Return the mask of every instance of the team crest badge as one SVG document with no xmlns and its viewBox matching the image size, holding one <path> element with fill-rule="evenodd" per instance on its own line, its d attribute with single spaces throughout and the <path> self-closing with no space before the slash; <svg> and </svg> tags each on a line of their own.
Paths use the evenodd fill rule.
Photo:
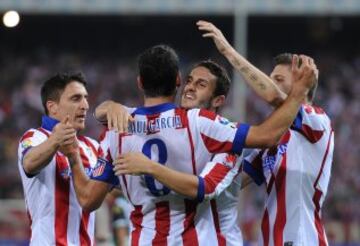
<svg viewBox="0 0 360 246">
<path fill-rule="evenodd" d="M 92 176 L 95 177 L 101 176 L 104 172 L 106 165 L 106 160 L 99 158 L 97 163 L 94 169 L 93 168 Z"/>
</svg>

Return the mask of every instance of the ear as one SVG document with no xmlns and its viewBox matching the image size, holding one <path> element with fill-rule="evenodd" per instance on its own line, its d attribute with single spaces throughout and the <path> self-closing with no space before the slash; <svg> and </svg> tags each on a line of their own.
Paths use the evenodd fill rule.
<svg viewBox="0 0 360 246">
<path fill-rule="evenodd" d="M 46 107 L 48 111 L 49 116 L 55 116 L 57 114 L 58 110 L 58 103 L 57 103 L 54 101 L 47 101 L 46 103 Z"/>
<path fill-rule="evenodd" d="M 178 72 L 176 80 L 176 87 L 180 87 L 181 85 L 181 76 L 180 72 Z"/>
<path fill-rule="evenodd" d="M 225 96 L 223 95 L 218 96 L 214 97 L 211 101 L 211 105 L 213 108 L 217 108 L 223 106 L 225 102 Z"/>
<path fill-rule="evenodd" d="M 143 84 L 142 80 L 140 76 L 137 76 L 137 85 L 140 90 L 143 91 Z"/>
</svg>

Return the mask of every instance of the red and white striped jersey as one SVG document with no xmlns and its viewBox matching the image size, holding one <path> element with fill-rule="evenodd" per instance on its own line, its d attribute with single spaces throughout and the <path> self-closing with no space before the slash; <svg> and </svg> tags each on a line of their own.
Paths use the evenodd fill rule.
<svg viewBox="0 0 360 246">
<path fill-rule="evenodd" d="M 90 213 L 83 211 L 77 200 L 71 176 L 71 170 L 66 157 L 62 153 L 57 152 L 49 164 L 37 174 L 33 176 L 28 175 L 24 172 L 22 161 L 24 156 L 30 148 L 38 145 L 46 141 L 57 121 L 51 118 L 44 116 L 41 128 L 28 130 L 22 137 L 19 144 L 18 153 L 18 166 L 20 173 L 24 190 L 26 207 L 31 223 L 31 234 L 30 245 L 83 245 L 81 246 L 94 245 L 94 226 L 95 212 Z M 99 144 L 92 139 L 82 136 L 78 137 L 80 148 L 82 161 L 87 174 L 90 175 L 91 169 L 95 166 L 97 161 Z"/>
<path fill-rule="evenodd" d="M 204 168 L 206 163 L 210 161 L 213 153 L 232 152 L 241 154 L 249 126 L 245 124 L 241 124 L 238 129 L 234 127 L 226 120 L 209 111 L 196 109 L 188 111 L 177 107 L 173 104 L 168 103 L 155 106 L 137 108 L 133 113 L 135 120 L 130 126 L 128 134 L 118 134 L 112 131 L 106 131 L 100 144 L 103 156 L 106 160 L 99 162 L 92 178 L 111 183 L 115 185 L 119 184 L 127 198 L 134 207 L 130 217 L 132 223 L 131 234 L 131 245 L 219 245 L 217 231 L 212 219 L 212 213 L 210 209 L 202 210 L 197 208 L 198 202 L 175 193 L 148 175 L 140 176 L 124 175 L 115 180 L 111 167 L 103 168 L 106 164 L 117 158 L 119 154 L 130 152 L 141 152 L 153 160 L 178 171 L 198 175 Z M 200 185 L 199 197 L 204 195 L 205 187 Z"/>
<path fill-rule="evenodd" d="M 205 190 L 205 201 L 199 205 L 198 210 L 204 210 L 209 209 L 212 214 L 214 224 L 216 229 L 219 245 L 236 246 L 243 246 L 243 241 L 241 231 L 238 225 L 238 192 L 240 191 L 241 179 L 239 174 L 243 158 L 236 155 L 228 154 L 216 154 L 211 162 L 207 163 L 204 169 L 199 176 L 203 179 Z M 204 219 L 209 219 L 207 218 L 199 218 L 199 220 Z"/>
<path fill-rule="evenodd" d="M 253 177 L 254 181 L 259 184 L 265 181 L 267 193 L 264 215 L 262 219 L 260 245 L 294 245 L 328 245 L 324 229 L 321 220 L 321 208 L 327 192 L 330 176 L 334 146 L 334 135 L 329 118 L 321 108 L 303 104 L 291 128 L 282 138 L 280 144 L 276 147 L 262 151 L 256 150 L 244 161 L 244 171 Z"/>
</svg>

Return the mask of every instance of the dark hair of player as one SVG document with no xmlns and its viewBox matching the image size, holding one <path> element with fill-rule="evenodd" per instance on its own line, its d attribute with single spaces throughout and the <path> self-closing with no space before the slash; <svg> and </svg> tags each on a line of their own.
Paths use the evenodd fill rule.
<svg viewBox="0 0 360 246">
<path fill-rule="evenodd" d="M 217 78 L 216 82 L 216 86 L 214 91 L 213 96 L 214 97 L 221 95 L 223 95 L 226 97 L 229 91 L 231 82 L 227 73 L 225 69 L 224 68 L 213 61 L 209 60 L 205 60 L 196 64 L 193 68 L 193 69 L 197 67 L 203 67 L 207 68 L 210 72 L 212 74 Z"/>
<path fill-rule="evenodd" d="M 44 108 L 45 114 L 48 115 L 48 110 L 46 106 L 47 101 L 52 101 L 59 102 L 61 95 L 68 84 L 75 81 L 82 84 L 86 87 L 87 82 L 86 81 L 82 73 L 76 73 L 72 74 L 64 73 L 59 73 L 45 81 L 41 88 L 41 94 L 42 104 Z"/>
<path fill-rule="evenodd" d="M 292 62 L 292 58 L 293 54 L 289 53 L 281 53 L 274 58 L 274 64 L 275 66 L 280 65 L 289 65 L 291 68 Z M 313 87 L 309 90 L 307 97 L 308 101 L 311 102 L 314 100 L 318 84 L 318 82 L 317 80 Z"/>
<path fill-rule="evenodd" d="M 176 80 L 178 75 L 179 69 L 179 59 L 174 49 L 166 45 L 156 45 L 146 50 L 139 56 L 138 61 L 139 74 L 141 78 L 145 96 L 147 97 L 170 96 L 175 94 L 176 90 Z"/>
</svg>

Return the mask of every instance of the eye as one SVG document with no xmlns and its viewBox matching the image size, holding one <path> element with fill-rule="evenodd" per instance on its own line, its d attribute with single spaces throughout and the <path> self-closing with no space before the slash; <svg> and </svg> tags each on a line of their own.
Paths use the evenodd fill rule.
<svg viewBox="0 0 360 246">
<path fill-rule="evenodd" d="M 200 82 L 199 85 L 201 88 L 206 88 L 207 87 L 207 83 L 205 82 Z"/>
</svg>

